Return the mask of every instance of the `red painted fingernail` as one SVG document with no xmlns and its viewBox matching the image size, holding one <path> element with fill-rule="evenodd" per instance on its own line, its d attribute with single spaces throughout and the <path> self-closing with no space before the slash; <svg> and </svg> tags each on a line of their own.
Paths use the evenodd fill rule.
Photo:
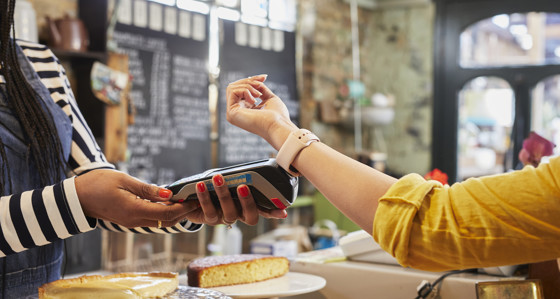
<svg viewBox="0 0 560 299">
<path fill-rule="evenodd" d="M 239 193 L 241 197 L 247 197 L 249 194 L 249 188 L 245 185 L 239 187 Z"/>
<path fill-rule="evenodd" d="M 288 215 L 286 211 L 284 209 L 283 213 L 284 211 L 284 215 L 283 218 L 287 218 Z"/>
<path fill-rule="evenodd" d="M 277 198 L 272 198 L 270 199 L 271 201 L 277 208 L 282 209 L 286 209 L 287 207 Z"/>
<path fill-rule="evenodd" d="M 206 190 L 206 187 L 204 182 L 198 182 L 200 183 L 196 183 L 198 184 L 196 185 L 199 192 L 202 193 Z"/>
<path fill-rule="evenodd" d="M 213 177 L 213 181 L 215 186 L 219 187 L 223 185 L 224 183 L 223 177 L 221 175 L 217 175 Z"/>
<path fill-rule="evenodd" d="M 170 198 L 172 196 L 172 192 L 170 190 L 166 189 L 160 189 L 159 192 L 159 196 L 163 198 Z"/>
<path fill-rule="evenodd" d="M 197 207 L 200 208 L 201 206 L 201 204 L 199 203 L 197 203 Z"/>
<path fill-rule="evenodd" d="M 179 199 L 178 202 L 180 203 L 184 202 L 185 199 Z"/>
</svg>

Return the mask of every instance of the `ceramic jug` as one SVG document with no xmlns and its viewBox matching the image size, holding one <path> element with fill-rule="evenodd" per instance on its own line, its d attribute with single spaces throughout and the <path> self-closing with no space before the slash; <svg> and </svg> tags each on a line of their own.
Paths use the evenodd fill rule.
<svg viewBox="0 0 560 299">
<path fill-rule="evenodd" d="M 80 19 L 70 17 L 67 15 L 62 18 L 54 20 L 48 17 L 47 18 L 48 29 L 50 38 L 50 46 L 56 49 L 71 51 L 87 51 L 89 44 L 89 35 L 83 23 Z"/>
</svg>

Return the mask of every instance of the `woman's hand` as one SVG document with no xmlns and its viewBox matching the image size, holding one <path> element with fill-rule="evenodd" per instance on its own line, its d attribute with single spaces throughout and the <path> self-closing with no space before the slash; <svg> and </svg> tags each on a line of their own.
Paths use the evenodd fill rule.
<svg viewBox="0 0 560 299">
<path fill-rule="evenodd" d="M 154 185 L 148 184 L 121 172 L 113 170 L 100 169 L 88 172 L 75 178 L 76 191 L 83 210 L 86 216 L 107 220 L 129 228 L 136 227 L 158 227 L 159 221 L 163 227 L 170 227 L 185 219 L 189 213 L 198 208 L 198 202 L 187 202 L 179 204 L 172 204 L 168 201 L 172 195 L 171 191 Z"/>
<path fill-rule="evenodd" d="M 262 137 L 275 148 L 279 149 L 289 134 L 299 128 L 290 120 L 288 109 L 279 97 L 274 94 L 264 83 L 267 77 L 266 75 L 259 75 L 239 80 L 228 85 L 226 93 L 227 99 L 227 120 L 232 124 Z M 261 102 L 258 104 L 256 98 L 260 98 Z"/>
<path fill-rule="evenodd" d="M 209 193 L 208 188 L 204 182 L 199 182 L 196 186 L 197 194 L 201 208 L 188 214 L 187 218 L 196 223 L 206 223 L 211 225 L 222 224 L 230 225 L 239 220 L 249 225 L 256 225 L 260 215 L 267 218 L 278 218 L 282 219 L 287 217 L 286 210 L 273 210 L 268 212 L 258 209 L 247 185 L 241 185 L 237 187 L 237 194 L 240 202 L 234 201 L 222 175 L 218 174 L 212 178 L 213 185 L 220 202 L 220 208 L 217 208 L 212 201 Z"/>
</svg>

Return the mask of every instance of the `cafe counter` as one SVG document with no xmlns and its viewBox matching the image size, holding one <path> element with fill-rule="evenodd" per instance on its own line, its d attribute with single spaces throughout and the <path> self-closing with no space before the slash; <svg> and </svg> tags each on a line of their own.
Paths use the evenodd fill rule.
<svg viewBox="0 0 560 299">
<path fill-rule="evenodd" d="M 296 260 L 291 262 L 290 271 L 317 275 L 326 279 L 326 286 L 320 290 L 312 293 L 298 296 L 290 297 L 294 299 L 298 298 L 313 299 L 325 298 L 334 299 L 375 298 L 391 299 L 416 298 L 417 294 L 417 288 L 424 280 L 432 283 L 445 273 L 427 272 L 403 267 L 396 265 L 388 265 L 364 262 L 344 261 L 321 263 Z M 439 286 L 439 294 L 441 299 L 476 299 L 476 283 L 483 281 L 497 281 L 505 277 L 494 276 L 475 273 L 461 273 L 447 276 Z"/>
</svg>

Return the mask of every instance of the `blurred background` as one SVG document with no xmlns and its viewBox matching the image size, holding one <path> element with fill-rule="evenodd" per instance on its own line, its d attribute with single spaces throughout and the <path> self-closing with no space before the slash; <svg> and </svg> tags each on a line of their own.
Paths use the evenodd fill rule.
<svg viewBox="0 0 560 299">
<path fill-rule="evenodd" d="M 559 145 L 560 137 L 560 2 L 551 0 L 519 1 L 493 0 L 202 0 L 17 0 L 16 36 L 48 44 L 64 65 L 80 107 L 109 160 L 120 169 L 154 184 L 164 185 L 211 168 L 272 157 L 277 153 L 259 138 L 229 125 L 225 119 L 224 92 L 228 82 L 266 72 L 270 88 L 286 101 L 292 118 L 302 127 L 312 130 L 324 143 L 395 178 L 411 172 L 425 174 L 436 168 L 449 175 L 449 184 L 472 177 L 500 173 L 516 168 L 523 141 L 532 130 Z M 194 257 L 225 252 L 224 241 L 240 243 L 240 252 L 250 252 L 263 245 L 272 253 L 277 249 L 288 255 L 335 245 L 338 237 L 359 228 L 332 207 L 304 178 L 300 184 L 299 195 L 286 220 L 261 220 L 254 228 L 239 223 L 234 230 L 206 227 L 199 233 L 169 236 L 120 234 L 97 231 L 69 240 L 68 272 L 80 272 L 101 268 L 113 271 L 161 269 L 180 270 Z"/>
</svg>

